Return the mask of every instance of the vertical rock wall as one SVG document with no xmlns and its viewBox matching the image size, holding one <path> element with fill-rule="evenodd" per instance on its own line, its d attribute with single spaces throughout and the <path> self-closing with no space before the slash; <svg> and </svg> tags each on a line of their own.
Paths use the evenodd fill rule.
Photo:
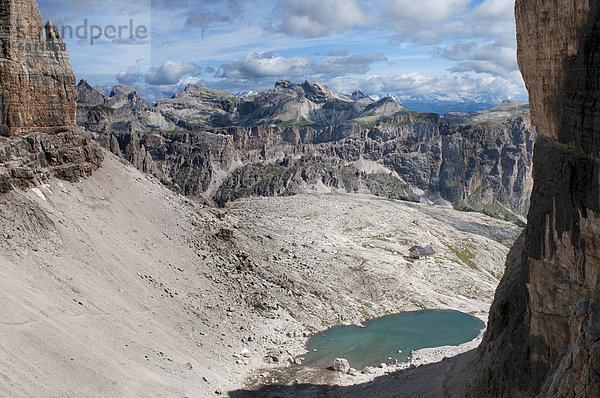
<svg viewBox="0 0 600 398">
<path fill-rule="evenodd" d="M 66 50 L 57 30 L 49 21 L 44 28 L 37 4 L 32 0 L 0 0 L 0 194 L 16 188 L 25 188 L 45 181 L 52 176 L 75 181 L 90 174 L 99 167 L 104 158 L 100 147 L 76 127 L 76 92 L 75 79 Z"/>
<path fill-rule="evenodd" d="M 600 268 L 600 4 L 597 0 L 517 0 L 515 9 L 517 23 L 518 59 L 530 96 L 532 124 L 540 128 L 540 136 L 534 150 L 534 185 L 523 248 L 515 247 L 491 310 L 489 326 L 478 354 L 479 373 L 469 389 L 471 396 L 549 396 L 591 397 L 600 395 L 600 294 L 598 288 Z"/>
<path fill-rule="evenodd" d="M 57 29 L 49 21 L 44 28 L 37 4 L 32 0 L 0 0 L 0 135 L 9 136 L 22 135 L 32 131 L 52 133 L 65 131 L 75 126 L 76 93 L 75 78 L 66 49 Z"/>
</svg>

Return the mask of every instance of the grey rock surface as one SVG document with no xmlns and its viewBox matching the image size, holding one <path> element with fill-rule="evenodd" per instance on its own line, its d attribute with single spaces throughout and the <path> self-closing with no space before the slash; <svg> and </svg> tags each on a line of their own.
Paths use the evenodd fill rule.
<svg viewBox="0 0 600 398">
<path fill-rule="evenodd" d="M 343 373 L 349 373 L 350 371 L 350 367 L 349 363 L 346 359 L 342 358 L 336 358 L 333 363 L 332 368 L 335 371 Z"/>
</svg>

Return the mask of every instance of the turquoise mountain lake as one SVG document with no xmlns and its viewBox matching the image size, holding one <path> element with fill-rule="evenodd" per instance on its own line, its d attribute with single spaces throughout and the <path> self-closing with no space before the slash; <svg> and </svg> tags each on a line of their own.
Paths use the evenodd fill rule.
<svg viewBox="0 0 600 398">
<path fill-rule="evenodd" d="M 313 335 L 307 343 L 306 348 L 308 352 L 305 356 L 304 364 L 310 366 L 328 366 L 332 364 L 335 358 L 347 358 L 352 368 L 361 369 L 367 366 L 376 366 L 384 362 L 389 364 L 395 360 L 406 361 L 413 350 L 443 346 L 456 346 L 470 341 L 476 338 L 485 326 L 484 322 L 470 315 L 455 311 L 441 310 L 409 312 L 371 320 L 364 323 L 364 327 L 354 326 L 335 327 L 324 332 Z"/>
</svg>

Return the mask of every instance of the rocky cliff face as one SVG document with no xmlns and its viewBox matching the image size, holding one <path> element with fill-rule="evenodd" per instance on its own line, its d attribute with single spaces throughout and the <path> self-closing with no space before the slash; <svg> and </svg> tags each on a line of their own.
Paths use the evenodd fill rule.
<svg viewBox="0 0 600 398">
<path fill-rule="evenodd" d="M 583 397 L 600 396 L 600 309 L 599 305 L 600 241 L 600 109 L 597 105 L 600 95 L 600 3 L 593 1 L 566 0 L 557 2 L 546 2 L 542 0 L 517 0 L 516 7 L 519 64 L 530 94 L 532 123 L 539 127 L 541 137 L 536 144 L 534 159 L 534 185 L 523 247 L 515 247 L 491 310 L 489 327 L 479 351 L 480 372 L 471 387 L 471 396 L 530 396 Z"/>
<path fill-rule="evenodd" d="M 0 171 L 0 192 L 26 187 L 43 181 L 52 175 L 71 180 L 86 176 L 98 167 L 102 159 L 101 149 L 78 130 L 75 119 L 76 103 L 75 77 L 63 42 L 56 28 L 49 21 L 45 26 L 45 39 L 43 32 L 44 28 L 37 4 L 32 0 L 0 0 L 0 137 Z"/>
<path fill-rule="evenodd" d="M 269 123 L 290 124 L 314 124 L 318 126 L 333 126 L 342 124 L 347 121 L 360 118 L 367 107 L 376 103 L 372 99 L 365 97 L 355 99 L 335 93 L 322 83 L 307 81 L 301 84 L 294 84 L 288 81 L 278 81 L 273 90 L 268 90 L 245 100 L 239 107 L 240 125 L 248 125 Z M 405 110 L 402 105 L 392 100 L 398 106 L 387 109 L 392 112 L 386 114 L 390 115 Z"/>
<path fill-rule="evenodd" d="M 0 4 L 0 81 L 0 134 L 7 136 L 22 135 L 32 131 L 42 131 L 52 133 L 64 131 L 75 124 L 76 93 L 74 76 L 65 46 L 56 28 L 49 21 L 45 27 L 45 36 L 41 17 L 36 3 L 32 0 L 2 0 Z"/>
<path fill-rule="evenodd" d="M 376 102 L 359 91 L 350 96 L 333 93 L 326 85 L 314 82 L 296 84 L 286 81 L 277 82 L 275 88 L 242 100 L 230 94 L 191 85 L 171 98 L 157 101 L 157 107 L 149 107 L 134 88 L 115 87 L 110 95 L 82 81 L 78 86 L 78 123 L 87 130 L 94 132 L 105 147 L 123 156 L 145 171 L 149 170 L 164 181 L 180 187 L 185 194 L 213 196 L 221 202 L 249 195 L 273 195 L 292 194 L 308 188 L 327 188 L 454 205 L 460 209 L 481 211 L 515 221 L 527 212 L 532 183 L 531 172 L 533 145 L 538 134 L 530 128 L 527 104 L 507 102 L 491 110 L 467 114 L 455 112 L 443 116 L 411 112 L 389 97 Z M 146 138 L 160 136 L 164 147 L 151 149 L 145 144 Z M 178 145 L 184 136 L 185 145 Z"/>
<path fill-rule="evenodd" d="M 0 193 L 4 193 L 16 188 L 25 188 L 42 183 L 52 176 L 71 181 L 77 181 L 81 178 L 88 176 L 99 167 L 103 159 L 103 155 L 99 146 L 87 136 L 77 131 L 68 131 L 59 134 L 31 133 L 24 136 L 12 137 L 0 137 Z"/>
<path fill-rule="evenodd" d="M 85 129 L 97 132 L 124 131 L 141 130 L 143 128 L 139 121 L 139 115 L 149 112 L 151 108 L 145 100 L 140 97 L 138 90 L 134 87 L 129 87 L 115 86 L 110 94 L 105 93 L 100 87 L 92 87 L 86 80 L 81 80 L 77 86 L 77 124 Z"/>
<path fill-rule="evenodd" d="M 221 203 L 248 195 L 280 195 L 297 193 L 307 188 L 324 187 L 352 192 L 371 193 L 387 197 L 452 203 L 461 208 L 489 212 L 500 217 L 512 212 L 524 214 L 528 208 L 531 183 L 532 148 L 536 138 L 530 127 L 527 113 L 508 115 L 481 123 L 463 124 L 431 114 L 402 113 L 370 129 L 361 129 L 356 123 L 325 128 L 260 126 L 252 127 L 232 127 L 192 133 L 126 133 L 99 134 L 98 138 L 106 148 L 126 158 L 138 167 L 180 187 L 185 194 L 213 196 Z"/>
</svg>

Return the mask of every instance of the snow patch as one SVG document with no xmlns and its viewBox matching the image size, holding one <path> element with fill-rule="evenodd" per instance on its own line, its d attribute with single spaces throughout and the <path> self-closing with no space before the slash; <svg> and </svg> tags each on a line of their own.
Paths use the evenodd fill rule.
<svg viewBox="0 0 600 398">
<path fill-rule="evenodd" d="M 47 198 L 45 196 L 39 188 L 32 188 L 31 191 L 39 198 L 46 202 L 47 202 Z"/>
</svg>

